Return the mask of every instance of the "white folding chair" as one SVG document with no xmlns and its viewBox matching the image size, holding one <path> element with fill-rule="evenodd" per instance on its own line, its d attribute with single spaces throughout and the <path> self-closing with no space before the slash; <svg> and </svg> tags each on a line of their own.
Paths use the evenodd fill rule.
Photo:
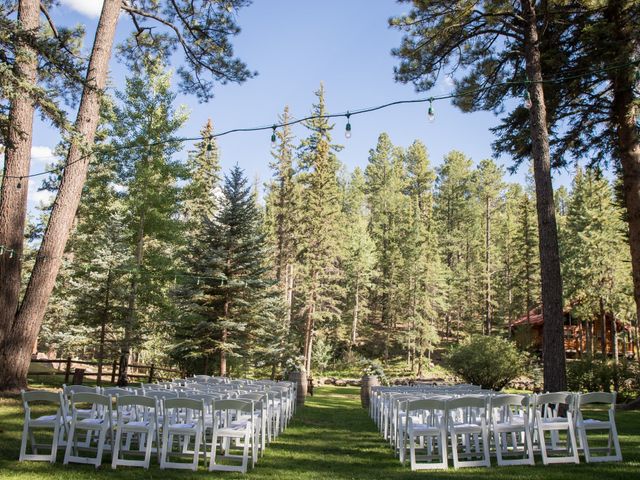
<svg viewBox="0 0 640 480">
<path fill-rule="evenodd" d="M 263 456 L 266 445 L 266 440 L 267 424 L 271 422 L 268 418 L 269 412 L 269 401 L 268 394 L 264 393 L 249 393 L 242 396 L 238 399 L 254 401 L 254 413 L 255 419 L 254 426 L 255 448 L 253 448 L 253 460 L 256 464 L 258 455 Z"/>
<path fill-rule="evenodd" d="M 451 443 L 453 464 L 454 468 L 485 466 L 490 467 L 490 456 L 487 421 L 487 401 L 483 396 L 471 395 L 447 400 L 447 420 Z M 458 436 L 462 437 L 460 446 L 465 450 L 459 452 Z M 460 461 L 460 456 L 468 459 Z"/>
<path fill-rule="evenodd" d="M 572 412 L 573 406 L 573 394 L 568 392 L 559 392 L 536 395 L 535 400 L 535 426 L 540 450 L 544 465 L 559 463 L 579 463 L 578 453 Z M 563 448 L 559 438 L 561 431 L 566 431 L 567 440 Z M 545 432 L 550 432 L 551 438 L 551 444 L 547 445 Z M 556 456 L 550 456 L 554 452 L 562 452 L 566 455 Z M 564 411 L 567 416 L 561 416 Z"/>
<path fill-rule="evenodd" d="M 159 451 L 160 441 L 158 419 L 159 409 L 157 399 L 150 397 L 127 395 L 121 395 L 116 398 L 116 410 L 117 418 L 115 439 L 112 454 L 112 468 L 115 469 L 118 465 L 127 466 L 140 466 L 148 470 L 153 449 L 153 441 L 155 440 L 157 453 Z M 132 439 L 137 435 L 138 454 L 144 454 L 144 460 L 135 460 L 123 458 L 125 453 L 133 453 L 130 449 Z M 125 435 L 126 442 L 123 447 L 122 440 Z"/>
<path fill-rule="evenodd" d="M 209 467 L 210 471 L 218 470 L 223 471 L 239 471 L 246 474 L 249 457 L 249 448 L 256 449 L 256 442 L 254 425 L 255 421 L 254 405 L 253 401 L 234 399 L 232 400 L 222 400 L 214 401 L 213 408 L 215 420 L 212 441 L 212 448 Z M 231 465 L 218 463 L 217 458 L 228 459 L 241 459 L 241 465 Z M 230 454 L 232 446 L 232 441 L 236 441 L 242 448 L 242 455 Z M 220 441 L 221 453 L 217 454 L 218 438 Z M 252 467 L 254 464 L 255 454 L 251 453 Z"/>
<path fill-rule="evenodd" d="M 524 395 L 498 395 L 490 398 L 490 412 L 497 462 L 499 466 L 514 465 L 535 465 L 534 459 L 529 406 L 529 397 Z M 504 459 L 504 456 L 517 456 L 521 458 Z"/>
<path fill-rule="evenodd" d="M 404 465 L 406 453 L 406 442 L 408 439 L 411 470 L 436 469 L 448 469 L 447 439 L 446 420 L 447 416 L 446 409 L 446 400 L 438 398 L 407 400 L 403 403 L 404 420 L 399 426 L 398 434 L 400 438 L 399 444 L 400 458 Z M 426 449 L 426 454 L 417 455 L 416 441 Z"/>
<path fill-rule="evenodd" d="M 615 415 L 616 393 L 597 392 L 593 392 L 579 395 L 576 402 L 576 427 L 581 448 L 583 449 L 586 462 L 622 461 L 622 456 L 617 431 L 615 420 Z M 608 431 L 607 447 L 601 448 L 594 448 L 589 445 L 587 433 L 590 431 Z M 607 405 L 608 420 L 603 420 L 585 417 L 590 411 L 589 406 L 596 405 Z M 592 455 L 597 451 L 606 451 L 605 455 Z M 612 454 L 612 446 L 615 453 Z"/>
<path fill-rule="evenodd" d="M 57 455 L 57 451 L 67 427 L 67 420 L 65 402 L 61 392 L 56 393 L 45 391 L 30 391 L 28 392 L 23 390 L 21 393 L 24 412 L 24 421 L 21 445 L 19 457 L 19 461 L 48 461 L 55 464 Z M 54 414 L 41 415 L 36 418 L 32 418 L 31 407 L 32 403 L 45 404 L 52 408 L 56 408 Z M 53 435 L 51 444 L 37 444 L 35 437 L 34 430 L 43 430 L 41 429 L 53 430 Z M 50 454 L 41 454 L 37 452 L 42 448 L 50 448 Z M 27 453 L 28 442 L 30 442 L 32 453 Z"/>
<path fill-rule="evenodd" d="M 205 407 L 203 401 L 186 398 L 166 398 L 164 402 L 164 418 L 162 429 L 162 444 L 160 458 L 160 468 L 190 469 L 196 472 L 200 461 L 201 446 L 206 460 L 206 452 L 203 439 Z M 183 456 L 191 455 L 193 460 L 189 463 L 170 461 L 171 456 Z M 178 444 L 182 451 L 173 451 L 174 440 L 178 438 Z M 187 450 L 193 436 L 194 446 L 192 451 Z"/>
<path fill-rule="evenodd" d="M 97 468 L 101 465 L 103 453 L 108 434 L 110 443 L 113 444 L 112 411 L 111 397 L 93 393 L 71 393 L 71 421 L 64 459 L 64 464 L 73 463 L 92 464 Z M 87 457 L 79 455 L 79 449 L 94 450 L 91 445 L 93 441 L 94 433 L 98 434 L 95 457 Z M 77 435 L 83 431 L 86 435 L 86 442 L 78 444 Z M 80 409 L 77 405 L 90 405 L 90 409 Z M 90 416 L 86 418 L 86 412 L 90 412 Z M 79 416 L 82 411 L 82 417 Z"/>
</svg>

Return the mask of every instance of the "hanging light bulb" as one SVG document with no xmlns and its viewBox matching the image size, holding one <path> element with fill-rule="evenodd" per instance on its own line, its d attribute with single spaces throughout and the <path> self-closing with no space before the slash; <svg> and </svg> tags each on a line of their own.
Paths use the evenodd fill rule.
<svg viewBox="0 0 640 480">
<path fill-rule="evenodd" d="M 271 137 L 271 142 L 273 148 L 274 146 L 275 148 L 277 139 L 276 134 L 276 127 L 275 125 L 272 127 L 273 131 Z"/>
<path fill-rule="evenodd" d="M 12 249 L 10 249 L 9 252 L 9 257 L 10 259 L 13 258 L 14 254 L 14 250 Z"/>
<path fill-rule="evenodd" d="M 429 99 L 428 118 L 429 121 L 432 122 L 435 120 L 435 112 L 433 106 L 433 98 Z"/>
<path fill-rule="evenodd" d="M 209 137 L 208 139 L 206 148 L 207 152 L 212 152 L 213 150 L 213 137 Z"/>
<path fill-rule="evenodd" d="M 350 139 L 352 135 L 351 129 L 350 118 L 350 114 L 348 111 L 346 115 L 347 121 L 347 123 L 345 129 L 345 137 L 346 139 Z"/>
<path fill-rule="evenodd" d="M 16 186 L 17 189 L 21 189 L 22 185 L 21 183 L 22 181 L 22 177 L 20 177 Z"/>
<path fill-rule="evenodd" d="M 532 102 L 530 94 L 528 90 L 525 90 L 523 106 L 527 109 L 530 109 L 532 106 Z"/>
</svg>

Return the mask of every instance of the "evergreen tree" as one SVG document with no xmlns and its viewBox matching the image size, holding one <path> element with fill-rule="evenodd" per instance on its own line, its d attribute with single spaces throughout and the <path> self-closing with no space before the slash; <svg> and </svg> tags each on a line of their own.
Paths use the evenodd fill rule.
<svg viewBox="0 0 640 480">
<path fill-rule="evenodd" d="M 629 292 L 630 281 L 629 254 L 625 247 L 624 225 L 620 207 L 614 202 L 612 188 L 597 170 L 590 169 L 584 170 L 577 168 L 567 212 L 566 232 L 563 239 L 564 276 L 567 287 L 567 297 L 579 318 L 591 319 L 595 313 L 600 319 L 601 332 L 592 332 L 590 338 L 600 337 L 600 352 L 606 356 L 606 325 L 607 313 L 613 311 L 620 298 Z M 612 332 L 616 332 L 616 326 L 612 325 Z M 593 354 L 593 345 L 589 345 L 589 349 Z"/>
<path fill-rule="evenodd" d="M 386 132 L 379 136 L 375 150 L 370 150 L 368 164 L 365 170 L 366 190 L 370 214 L 369 232 L 376 247 L 377 254 L 374 278 L 372 313 L 379 323 L 379 333 L 383 336 L 376 342 L 383 345 L 383 356 L 387 360 L 394 340 L 394 335 L 400 315 L 402 299 L 401 291 L 402 265 L 403 260 L 402 247 L 404 241 L 408 202 L 404 193 L 406 188 L 406 178 L 402 151 L 394 146 Z"/>
<path fill-rule="evenodd" d="M 168 141 L 188 118 L 183 108 L 174 109 L 175 94 L 170 91 L 171 73 L 163 73 L 164 65 L 155 61 L 149 61 L 132 77 L 127 79 L 125 92 L 116 94 L 123 104 L 116 107 L 112 135 L 112 143 L 116 148 L 123 144 L 139 144 L 143 148 L 129 149 L 120 149 L 118 155 L 118 184 L 122 186 L 124 206 L 127 213 L 125 220 L 127 235 L 131 250 L 131 257 L 129 267 L 130 287 L 119 366 L 119 384 L 127 384 L 126 374 L 131 348 L 143 341 L 141 325 L 152 318 L 157 318 L 162 310 L 172 308 L 167 295 L 170 288 L 171 273 L 175 267 L 176 258 L 173 254 L 181 238 L 181 223 L 178 219 L 179 207 L 179 191 L 176 181 L 184 175 L 183 167 L 170 157 L 180 146 Z M 150 144 L 149 139 L 156 140 Z"/>
<path fill-rule="evenodd" d="M 305 367 L 310 374 L 314 336 L 323 323 L 332 322 L 339 322 L 341 314 L 341 301 L 343 293 L 340 283 L 340 228 L 341 223 L 340 192 L 337 174 L 340 168 L 340 163 L 335 153 L 341 148 L 331 143 L 331 131 L 333 127 L 326 118 L 317 118 L 326 114 L 323 84 L 316 92 L 317 101 L 312 110 L 313 119 L 306 121 L 305 125 L 310 131 L 310 136 L 303 140 L 299 148 L 299 162 L 300 168 L 299 181 L 302 188 L 301 201 L 301 230 L 299 259 L 301 270 L 300 290 L 301 294 L 303 325 L 302 330 Z"/>
<path fill-rule="evenodd" d="M 281 291 L 286 307 L 285 324 L 287 332 L 291 324 L 294 288 L 296 275 L 297 239 L 297 230 L 300 213 L 300 184 L 296 181 L 294 160 L 293 137 L 290 126 L 286 125 L 292 119 L 286 106 L 283 113 L 278 120 L 286 126 L 275 132 L 279 143 L 276 148 L 271 154 L 274 160 L 269 164 L 273 172 L 273 180 L 269 183 L 266 201 L 266 225 L 269 240 L 272 246 L 275 277 Z"/>
<path fill-rule="evenodd" d="M 438 168 L 437 186 L 435 197 L 434 213 L 440 233 L 441 252 L 446 269 L 447 280 L 448 310 L 445 314 L 445 332 L 447 339 L 451 336 L 453 326 L 457 327 L 456 338 L 457 340 L 464 325 L 472 329 L 478 314 L 476 294 L 482 290 L 478 284 L 477 259 L 479 251 L 478 207 L 474 201 L 472 163 L 470 159 L 460 152 L 453 151 L 445 156 L 443 164 Z"/>
<path fill-rule="evenodd" d="M 492 226 L 494 222 L 494 213 L 499 207 L 501 200 L 503 171 L 491 160 L 487 159 L 481 161 L 475 173 L 475 189 L 483 212 L 482 221 L 484 228 L 484 276 L 483 280 L 484 288 L 484 325 L 483 329 L 485 334 L 491 334 L 494 322 L 494 316 L 495 300 L 493 299 L 495 292 L 492 280 L 495 271 L 494 258 L 495 242 L 492 236 Z"/>
<path fill-rule="evenodd" d="M 194 250 L 191 270 L 197 281 L 189 284 L 182 295 L 189 299 L 184 317 L 176 332 L 177 343 L 173 350 L 173 356 L 180 362 L 195 370 L 193 359 L 204 372 L 210 372 L 210 363 L 216 355 L 220 375 L 228 375 L 231 360 L 249 356 L 251 339 L 255 334 L 255 327 L 272 314 L 273 310 L 269 305 L 269 284 L 265 262 L 266 245 L 261 223 L 261 215 L 255 204 L 249 183 L 242 170 L 236 165 L 225 178 L 221 208 L 214 218 L 207 219 L 203 235 Z"/>
<path fill-rule="evenodd" d="M 357 345 L 363 321 L 369 312 L 367 292 L 370 287 L 375 261 L 375 245 L 369 235 L 368 228 L 369 221 L 366 209 L 365 179 L 361 169 L 356 167 L 345 190 L 344 215 L 344 231 L 345 239 L 344 264 L 346 289 L 345 316 L 350 331 L 349 340 L 349 350 Z"/>
</svg>

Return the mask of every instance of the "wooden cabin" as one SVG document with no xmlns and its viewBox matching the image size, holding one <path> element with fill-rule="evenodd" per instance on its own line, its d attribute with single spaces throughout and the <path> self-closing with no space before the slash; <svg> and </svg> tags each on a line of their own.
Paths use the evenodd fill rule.
<svg viewBox="0 0 640 480">
<path fill-rule="evenodd" d="M 594 320 L 588 321 L 574 317 L 570 308 L 564 310 L 564 346 L 568 357 L 580 357 L 589 350 L 589 343 L 593 342 L 593 351 L 601 354 L 602 324 L 601 316 L 594 316 Z M 542 350 L 544 319 L 541 307 L 537 307 L 532 310 L 509 325 L 510 334 L 521 344 L 537 350 Z M 637 353 L 635 344 L 633 340 L 631 327 L 615 319 L 618 344 L 618 353 L 620 357 L 635 357 Z M 613 334 L 612 329 L 614 318 L 610 312 L 605 312 L 605 327 L 606 355 L 613 355 Z"/>
</svg>

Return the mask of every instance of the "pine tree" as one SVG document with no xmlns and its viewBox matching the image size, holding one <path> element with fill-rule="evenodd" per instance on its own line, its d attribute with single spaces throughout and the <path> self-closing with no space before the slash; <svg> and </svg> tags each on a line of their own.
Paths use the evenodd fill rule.
<svg viewBox="0 0 640 480">
<path fill-rule="evenodd" d="M 177 343 L 173 350 L 174 357 L 183 364 L 195 359 L 201 361 L 198 365 L 205 371 L 209 371 L 209 363 L 216 354 L 220 375 L 228 375 L 230 360 L 248 356 L 250 342 L 259 319 L 263 319 L 272 314 L 273 310 L 269 305 L 270 284 L 267 278 L 268 269 L 265 264 L 266 245 L 261 223 L 261 215 L 255 204 L 249 183 L 242 170 L 236 165 L 225 178 L 221 208 L 215 217 L 206 221 L 206 228 L 194 252 L 191 270 L 198 280 L 191 283 L 182 295 L 190 299 L 186 313 L 176 332 Z"/>
<path fill-rule="evenodd" d="M 182 225 L 177 219 L 179 211 L 179 191 L 176 181 L 185 174 L 183 167 L 170 157 L 180 146 L 171 142 L 159 143 L 170 139 L 188 118 L 183 108 L 174 109 L 175 94 L 170 91 L 171 73 L 163 73 L 164 65 L 155 61 L 149 61 L 127 81 L 125 91 L 117 94 L 123 106 L 116 106 L 112 135 L 114 146 L 134 143 L 141 144 L 142 148 L 120 150 L 118 156 L 118 183 L 124 187 L 125 193 L 123 197 L 127 216 L 125 220 L 132 256 L 129 267 L 130 273 L 130 289 L 119 366 L 119 384 L 127 384 L 126 371 L 132 347 L 142 341 L 140 325 L 144 323 L 146 315 L 163 304 L 170 308 L 166 295 L 169 289 L 170 274 L 174 269 L 176 257 L 172 254 L 181 238 L 180 232 Z M 155 139 L 151 145 L 148 139 Z"/>
<path fill-rule="evenodd" d="M 492 278 L 495 270 L 494 259 L 495 242 L 492 236 L 492 227 L 495 222 L 494 213 L 499 207 L 501 200 L 503 171 L 491 160 L 487 159 L 481 161 L 475 173 L 475 189 L 483 211 L 482 220 L 484 228 L 484 276 L 483 280 L 484 288 L 484 333 L 490 335 L 493 328 L 495 302 L 493 298 L 495 292 L 492 282 Z"/>
<path fill-rule="evenodd" d="M 417 140 L 407 150 L 405 157 L 407 177 L 407 192 L 409 211 L 407 222 L 407 232 L 403 246 L 403 267 L 404 313 L 409 320 L 408 331 L 408 362 L 412 372 L 417 364 L 417 375 L 421 376 L 423 372 L 425 352 L 429 356 L 439 339 L 436 326 L 438 318 L 446 310 L 444 271 L 437 243 L 436 223 L 433 217 L 435 172 L 430 165 L 426 146 Z"/>
<path fill-rule="evenodd" d="M 343 229 L 345 237 L 344 265 L 346 289 L 345 316 L 350 331 L 349 340 L 349 351 L 357 345 L 362 324 L 369 311 L 369 307 L 366 295 L 371 283 L 375 261 L 375 245 L 369 235 L 368 228 L 369 219 L 366 210 L 365 180 L 361 169 L 356 167 L 345 190 L 344 213 L 344 225 Z"/>
<path fill-rule="evenodd" d="M 286 125 L 275 133 L 279 143 L 272 153 L 273 160 L 270 164 L 273 174 L 273 179 L 268 185 L 268 190 L 266 200 L 266 225 L 269 240 L 272 246 L 275 277 L 279 285 L 286 307 L 285 324 L 288 331 L 291 324 L 294 288 L 296 275 L 297 239 L 297 230 L 300 211 L 300 184 L 295 180 L 296 169 L 294 163 L 293 136 L 287 123 L 291 121 L 288 107 L 285 107 L 283 114 L 279 117 L 279 121 Z"/>
<path fill-rule="evenodd" d="M 630 283 L 629 255 L 625 245 L 624 227 L 621 208 L 614 202 L 612 188 L 599 171 L 591 169 L 584 171 L 578 167 L 574 180 L 568 207 L 566 230 L 563 240 L 564 275 L 567 288 L 567 298 L 575 307 L 576 316 L 587 319 L 593 318 L 594 314 L 600 317 L 601 332 L 593 332 L 590 338 L 600 337 L 600 352 L 606 356 L 606 327 L 607 311 L 613 311 L 620 298 L 628 294 Z M 615 325 L 612 325 L 612 332 L 616 331 Z"/>
<path fill-rule="evenodd" d="M 465 326 L 471 330 L 479 313 L 477 306 L 480 297 L 476 298 L 477 294 L 482 291 L 478 283 L 477 261 L 480 241 L 478 222 L 478 210 L 473 193 L 474 186 L 471 160 L 460 152 L 454 151 L 445 156 L 443 164 L 438 168 L 437 186 L 435 197 L 434 215 L 437 221 L 441 239 L 440 244 L 444 263 L 447 270 L 447 280 L 448 310 L 445 314 L 445 331 L 447 339 L 451 337 L 453 327 L 457 328 L 456 339 L 460 337 L 460 330 Z"/>
<path fill-rule="evenodd" d="M 407 212 L 408 202 L 404 193 L 406 188 L 406 178 L 402 151 L 394 146 L 386 132 L 379 136 L 375 150 L 370 150 L 368 162 L 365 173 L 367 200 L 370 213 L 369 233 L 376 246 L 377 259 L 375 268 L 373 294 L 373 315 L 379 319 L 379 334 L 384 335 L 378 342 L 383 344 L 383 355 L 386 360 L 389 356 L 390 349 L 393 345 L 395 330 L 400 319 L 402 264 L 402 246 L 405 234 L 404 230 Z"/>
<path fill-rule="evenodd" d="M 312 110 L 313 119 L 306 121 L 305 125 L 310 131 L 310 136 L 303 140 L 299 148 L 299 162 L 300 168 L 299 181 L 302 188 L 301 203 L 300 273 L 301 277 L 300 285 L 303 322 L 303 352 L 306 370 L 310 374 L 314 335 L 324 322 L 339 322 L 341 307 L 340 303 L 343 293 L 339 282 L 340 246 L 339 228 L 341 223 L 340 198 L 340 191 L 337 174 L 340 168 L 340 163 L 335 153 L 341 148 L 332 144 L 330 133 L 333 127 L 326 118 L 317 118 L 326 114 L 323 84 L 316 92 L 317 101 Z"/>
</svg>

